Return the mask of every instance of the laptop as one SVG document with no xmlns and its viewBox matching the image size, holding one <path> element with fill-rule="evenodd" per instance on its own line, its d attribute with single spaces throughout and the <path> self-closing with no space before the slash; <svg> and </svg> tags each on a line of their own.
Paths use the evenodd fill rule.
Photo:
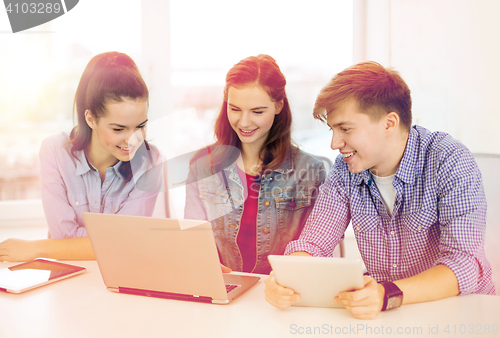
<svg viewBox="0 0 500 338">
<path fill-rule="evenodd" d="M 110 291 L 121 293 L 180 300 L 219 304 L 227 304 L 252 287 L 261 277 L 222 273 L 211 224 L 207 221 L 185 220 L 118 215 L 84 212 L 83 217 L 104 283 Z"/>
<path fill-rule="evenodd" d="M 334 298 L 341 292 L 351 290 L 360 289 L 364 287 L 363 276 L 363 269 L 361 261 L 358 259 L 323 257 L 289 256 L 268 255 L 268 258 L 274 272 L 275 277 L 278 284 L 293 289 L 296 293 L 300 294 L 300 300 L 292 305 L 297 306 L 343 308 L 343 305 L 334 303 Z"/>
</svg>

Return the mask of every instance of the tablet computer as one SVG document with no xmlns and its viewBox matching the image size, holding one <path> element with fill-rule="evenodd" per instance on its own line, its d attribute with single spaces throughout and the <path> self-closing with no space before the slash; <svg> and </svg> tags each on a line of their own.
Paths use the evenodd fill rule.
<svg viewBox="0 0 500 338">
<path fill-rule="evenodd" d="M 343 308 L 343 305 L 334 303 L 334 299 L 340 292 L 364 288 L 363 278 L 362 265 L 360 259 L 320 257 L 292 256 L 287 256 L 269 255 L 268 258 L 273 269 L 276 280 L 280 285 L 293 289 L 296 293 L 300 294 L 300 301 L 292 305 L 295 306 L 328 307 Z"/>
<path fill-rule="evenodd" d="M 43 259 L 36 259 L 31 261 L 6 268 L 0 270 L 0 291 L 12 293 L 19 293 L 73 276 L 83 273 L 86 269 L 82 267 L 71 265 Z"/>
</svg>

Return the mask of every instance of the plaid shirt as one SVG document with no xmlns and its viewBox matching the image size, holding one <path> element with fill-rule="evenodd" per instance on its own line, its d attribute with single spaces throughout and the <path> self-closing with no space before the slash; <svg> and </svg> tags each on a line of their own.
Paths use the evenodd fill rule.
<svg viewBox="0 0 500 338">
<path fill-rule="evenodd" d="M 486 224 L 486 203 L 480 171 L 469 150 L 446 133 L 429 131 L 419 126 L 412 126 L 405 152 L 393 181 L 397 193 L 392 217 L 387 211 L 369 171 L 353 174 L 349 170 L 341 155 L 337 159 L 325 182 L 321 187 L 315 206 L 298 240 L 289 243 L 285 252 L 305 251 L 315 256 L 332 256 L 333 248 L 343 240 L 345 230 L 351 221 L 360 252 L 369 274 L 378 281 L 393 281 L 413 276 L 439 264 L 449 267 L 457 277 L 461 294 L 477 293 L 482 294 L 495 294 L 490 265 L 485 256 L 484 247 Z"/>
</svg>

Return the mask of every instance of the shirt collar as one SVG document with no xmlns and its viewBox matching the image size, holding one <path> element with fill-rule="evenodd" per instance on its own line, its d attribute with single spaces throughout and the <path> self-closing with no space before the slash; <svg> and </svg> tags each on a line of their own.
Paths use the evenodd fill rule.
<svg viewBox="0 0 500 338">
<path fill-rule="evenodd" d="M 77 176 L 81 176 L 89 171 L 95 171 L 95 169 L 91 167 L 91 166 L 87 159 L 83 150 L 80 150 L 75 153 L 78 160 L 76 165 L 76 169 L 75 173 Z M 114 170 L 115 174 L 122 178 L 124 177 L 120 173 L 119 169 L 123 162 L 119 160 L 116 164 L 111 167 Z"/>
<path fill-rule="evenodd" d="M 395 177 L 396 177 L 405 183 L 410 184 L 414 181 L 416 173 L 416 160 L 418 137 L 418 132 L 413 126 L 410 130 L 409 136 L 407 142 L 403 156 L 399 166 L 396 172 Z M 373 179 L 368 169 L 358 174 L 354 174 L 353 181 L 354 184 L 359 185 L 363 183 L 371 187 L 373 183 Z"/>
<path fill-rule="evenodd" d="M 75 154 L 77 158 L 76 169 L 76 175 L 78 176 L 82 175 L 91 170 L 92 170 L 88 162 L 83 150 L 79 150 L 81 151 L 76 151 Z"/>
<path fill-rule="evenodd" d="M 406 146 L 403 157 L 397 170 L 396 175 L 399 179 L 405 183 L 410 184 L 414 182 L 416 174 L 417 166 L 417 149 L 419 133 L 413 126 L 410 131 Z"/>
<path fill-rule="evenodd" d="M 145 173 L 149 170 L 158 165 L 153 157 L 153 153 L 149 147 L 151 147 L 151 145 L 146 146 L 146 142 L 143 142 L 132 159 L 132 160 L 128 162 L 130 165 L 133 179 L 136 181 Z M 121 173 L 118 169 L 121 167 L 115 165 L 116 167 L 115 169 L 116 173 L 122 177 Z M 120 166 L 125 162 L 119 162 Z"/>
<path fill-rule="evenodd" d="M 295 155 L 298 150 L 299 149 L 291 149 L 282 164 L 277 168 L 273 170 L 282 174 L 288 174 L 294 170 L 294 159 Z"/>
</svg>

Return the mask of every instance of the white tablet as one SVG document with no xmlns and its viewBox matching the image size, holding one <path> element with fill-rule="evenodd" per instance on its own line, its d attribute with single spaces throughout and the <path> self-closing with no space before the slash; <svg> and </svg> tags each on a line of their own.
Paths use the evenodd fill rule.
<svg viewBox="0 0 500 338">
<path fill-rule="evenodd" d="M 43 259 L 36 259 L 31 261 L 6 268 L 0 270 L 0 291 L 12 293 L 19 293 L 69 277 L 82 273 L 87 270 L 83 267 L 76 266 Z"/>
<path fill-rule="evenodd" d="M 299 306 L 324 307 L 333 307 L 342 308 L 343 305 L 334 303 L 334 299 L 340 292 L 345 291 L 359 289 L 364 287 L 363 279 L 362 262 L 358 259 L 319 257 L 295 256 L 287 256 L 269 255 L 268 258 L 272 267 L 277 282 L 281 285 L 292 289 L 300 295 L 300 301 L 292 305 Z"/>
</svg>

